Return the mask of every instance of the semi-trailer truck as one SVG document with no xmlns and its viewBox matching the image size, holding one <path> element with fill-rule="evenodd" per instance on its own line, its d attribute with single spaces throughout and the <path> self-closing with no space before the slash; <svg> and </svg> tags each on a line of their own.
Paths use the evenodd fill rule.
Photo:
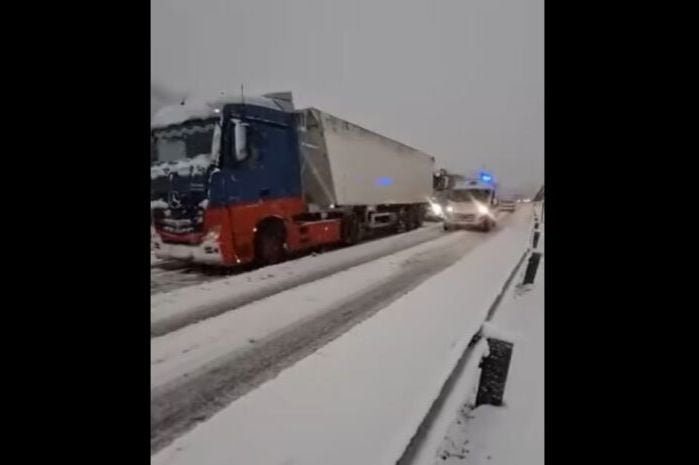
<svg viewBox="0 0 699 465">
<path fill-rule="evenodd" d="M 152 119 L 151 168 L 151 206 L 154 232 L 153 249 L 156 257 L 227 266 L 249 263 L 270 264 L 284 260 L 289 254 L 332 244 L 354 244 L 375 230 L 411 230 L 421 225 L 432 189 L 433 157 L 425 153 L 317 109 L 295 109 L 291 93 L 276 93 L 260 97 L 228 98 L 210 103 L 186 102 L 161 109 Z"/>
</svg>

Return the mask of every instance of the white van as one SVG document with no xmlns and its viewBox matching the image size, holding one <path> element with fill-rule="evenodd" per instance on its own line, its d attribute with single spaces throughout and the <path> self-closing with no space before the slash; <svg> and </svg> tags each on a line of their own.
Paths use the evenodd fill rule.
<svg viewBox="0 0 699 465">
<path fill-rule="evenodd" d="M 458 184 L 443 194 L 440 204 L 441 204 L 444 230 L 449 230 L 461 227 L 475 227 L 488 232 L 496 226 L 496 216 L 498 204 L 495 194 L 495 188 L 491 185 L 476 181 L 467 181 Z"/>
</svg>

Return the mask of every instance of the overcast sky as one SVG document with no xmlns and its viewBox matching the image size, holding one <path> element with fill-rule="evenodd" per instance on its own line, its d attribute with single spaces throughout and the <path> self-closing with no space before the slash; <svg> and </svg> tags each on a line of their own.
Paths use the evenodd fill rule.
<svg viewBox="0 0 699 465">
<path fill-rule="evenodd" d="M 484 167 L 492 170 L 503 186 L 535 191 L 544 181 L 544 0 L 151 0 L 151 70 L 153 84 L 198 98 L 239 91 L 241 82 L 249 94 L 291 90 L 297 107 L 314 106 L 436 156 L 438 166 L 463 172 Z"/>
</svg>

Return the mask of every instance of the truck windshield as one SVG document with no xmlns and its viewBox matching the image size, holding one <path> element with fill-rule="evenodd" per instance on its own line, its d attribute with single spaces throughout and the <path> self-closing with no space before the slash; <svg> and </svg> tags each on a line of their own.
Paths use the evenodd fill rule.
<svg viewBox="0 0 699 465">
<path fill-rule="evenodd" d="M 469 202 L 475 200 L 482 202 L 486 202 L 489 198 L 491 191 L 484 189 L 461 189 L 457 190 L 451 190 L 448 195 L 449 200 L 460 202 Z"/>
<path fill-rule="evenodd" d="M 153 131 L 151 143 L 151 163 L 173 161 L 189 158 L 193 158 L 199 155 L 211 153 L 213 136 L 215 127 L 215 120 L 209 121 L 189 122 L 178 125 L 170 126 L 160 130 Z"/>
</svg>

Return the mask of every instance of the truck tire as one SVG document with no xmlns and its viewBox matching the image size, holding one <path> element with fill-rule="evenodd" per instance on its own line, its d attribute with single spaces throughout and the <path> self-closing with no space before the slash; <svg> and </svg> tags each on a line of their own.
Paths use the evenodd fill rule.
<svg viewBox="0 0 699 465">
<path fill-rule="evenodd" d="M 359 242 L 361 238 L 361 226 L 357 217 L 353 214 L 345 216 L 342 221 L 342 239 L 343 243 L 347 245 L 351 245 L 355 244 Z"/>
<path fill-rule="evenodd" d="M 273 225 L 261 229 L 256 236 L 255 241 L 255 259 L 258 265 L 263 266 L 270 265 L 284 261 L 286 257 L 286 251 L 284 233 L 282 229 Z"/>
</svg>

